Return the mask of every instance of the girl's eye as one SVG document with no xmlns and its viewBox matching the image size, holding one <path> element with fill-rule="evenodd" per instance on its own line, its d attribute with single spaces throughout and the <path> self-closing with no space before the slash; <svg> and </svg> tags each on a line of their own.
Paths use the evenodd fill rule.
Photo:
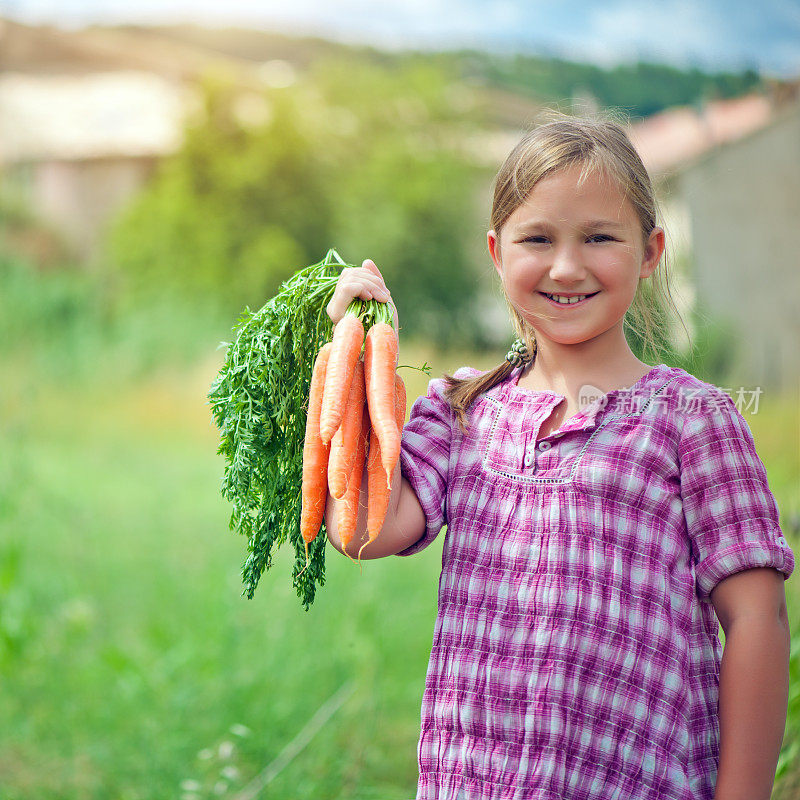
<svg viewBox="0 0 800 800">
<path fill-rule="evenodd" d="M 590 237 L 589 236 L 590 240 L 599 240 L 614 241 L 613 237 L 603 234 L 597 234 Z M 527 238 L 522 241 L 527 242 L 531 242 L 538 243 L 543 240 L 547 240 L 547 237 L 541 236 L 532 236 Z"/>
</svg>

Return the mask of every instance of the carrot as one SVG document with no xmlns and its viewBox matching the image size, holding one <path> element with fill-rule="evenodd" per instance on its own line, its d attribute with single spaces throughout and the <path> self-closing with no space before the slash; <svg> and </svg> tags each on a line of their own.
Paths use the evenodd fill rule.
<svg viewBox="0 0 800 800">
<path fill-rule="evenodd" d="M 349 395 L 342 420 L 332 440 L 328 464 L 328 484 L 331 495 L 338 500 L 344 497 L 356 454 L 356 446 L 362 423 L 362 413 L 366 399 L 363 361 L 359 359 L 356 363 Z"/>
<path fill-rule="evenodd" d="M 386 477 L 387 487 L 391 488 L 391 471 L 399 456 L 400 446 L 400 438 L 395 419 L 394 404 L 395 400 L 394 377 L 396 369 L 398 346 L 398 338 L 392 326 L 383 322 L 377 322 L 367 331 L 364 353 L 364 362 L 367 399 L 372 427 L 375 429 L 381 447 L 381 458 Z"/>
<path fill-rule="evenodd" d="M 396 422 L 398 426 L 399 433 L 401 434 L 405 423 L 405 417 L 407 406 L 407 395 L 405 386 L 403 380 L 399 374 L 395 372 L 395 381 L 396 401 L 395 405 L 396 411 Z"/>
<path fill-rule="evenodd" d="M 356 362 L 359 358 L 364 337 L 364 329 L 360 319 L 352 314 L 345 314 L 335 327 L 332 342 L 333 347 L 331 353 L 326 378 L 320 420 L 320 434 L 323 442 L 329 444 L 341 422 L 349 395 L 351 383 Z"/>
<path fill-rule="evenodd" d="M 337 529 L 344 553 L 356 530 L 360 501 L 360 492 L 368 442 L 369 416 L 367 405 L 362 403 L 362 419 L 361 430 L 358 437 L 352 471 L 348 479 L 347 488 L 343 500 L 337 506 Z"/>
<path fill-rule="evenodd" d="M 327 468 L 329 452 L 329 446 L 322 442 L 319 435 L 319 418 L 323 392 L 329 360 L 333 345 L 329 341 L 320 348 L 313 367 L 310 385 L 308 410 L 304 441 L 301 498 L 301 534 L 305 545 L 306 569 L 309 563 L 308 544 L 316 537 L 320 530 L 327 502 Z"/>
<path fill-rule="evenodd" d="M 367 529 L 369 537 L 359 550 L 358 557 L 360 562 L 361 552 L 366 545 L 375 540 L 382 529 L 387 511 L 391 493 L 391 488 L 387 489 L 384 485 L 383 480 L 384 473 L 382 469 L 380 444 L 373 428 L 370 434 L 368 465 L 368 512 Z M 400 433 L 404 425 L 407 399 L 404 383 L 399 374 L 395 374 L 395 420 Z"/>
</svg>

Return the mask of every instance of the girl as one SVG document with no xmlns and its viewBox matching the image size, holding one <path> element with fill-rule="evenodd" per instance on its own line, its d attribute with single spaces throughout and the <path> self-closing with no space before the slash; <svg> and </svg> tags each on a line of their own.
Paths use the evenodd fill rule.
<svg viewBox="0 0 800 800">
<path fill-rule="evenodd" d="M 621 126 L 612 120 L 558 117 L 531 130 L 512 151 L 496 176 L 488 244 L 519 338 L 501 366 L 484 373 L 469 367 L 429 382 L 428 394 L 416 400 L 406 423 L 385 526 L 363 557 L 409 556 L 427 547 L 446 523 L 436 622 L 422 705 L 417 800 L 768 800 L 783 735 L 788 695 L 789 636 L 783 584 L 794 568 L 794 555 L 778 527 L 778 511 L 748 426 L 728 394 L 680 369 L 641 362 L 629 348 L 623 329 L 631 314 L 644 323 L 649 342 L 654 328 L 642 291 L 658 277 L 665 232 L 657 225 L 651 180 Z M 344 270 L 327 312 L 336 323 L 354 296 L 391 300 L 378 268 L 367 259 L 362 267 Z M 325 517 L 330 541 L 341 551 L 331 497 Z M 355 555 L 366 538 L 364 508 L 348 552 Z M 718 623 L 726 632 L 724 668 Z"/>
</svg>

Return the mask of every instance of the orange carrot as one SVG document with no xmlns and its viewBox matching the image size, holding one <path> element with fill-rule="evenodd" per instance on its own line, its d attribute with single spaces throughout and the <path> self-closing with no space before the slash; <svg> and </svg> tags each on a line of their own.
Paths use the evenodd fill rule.
<svg viewBox="0 0 800 800">
<path fill-rule="evenodd" d="M 386 477 L 387 487 L 391 488 L 391 471 L 399 456 L 400 440 L 394 412 L 395 395 L 394 378 L 397 363 L 398 339 L 393 327 L 387 323 L 379 322 L 369 328 L 366 337 L 364 358 L 366 389 L 371 425 L 375 430 L 380 443 L 382 463 Z"/>
<path fill-rule="evenodd" d="M 360 503 L 360 492 L 364 468 L 366 460 L 366 452 L 368 444 L 369 418 L 367 405 L 363 403 L 361 430 L 358 437 L 352 471 L 348 479 L 346 492 L 343 499 L 337 506 L 337 529 L 344 553 L 356 530 Z"/>
<path fill-rule="evenodd" d="M 327 502 L 327 466 L 330 447 L 321 441 L 319 434 L 319 417 L 328 364 L 333 345 L 329 341 L 320 348 L 314 364 L 310 386 L 303 455 L 303 467 L 301 497 L 301 534 L 305 544 L 306 560 L 306 568 L 309 562 L 308 545 L 316 537 L 320 530 Z"/>
<path fill-rule="evenodd" d="M 391 488 L 387 489 L 383 481 L 384 474 L 381 461 L 380 444 L 373 428 L 370 435 L 368 462 L 368 510 L 367 529 L 369 537 L 359 550 L 358 557 L 360 562 L 361 552 L 366 545 L 375 540 L 382 529 L 387 511 L 391 493 Z M 404 383 L 399 374 L 395 374 L 395 418 L 399 433 L 404 426 L 407 398 Z M 394 470 L 398 469 L 396 462 Z"/>
<path fill-rule="evenodd" d="M 405 386 L 403 380 L 399 374 L 395 372 L 396 408 L 396 420 L 399 432 L 402 436 L 402 430 L 405 423 L 405 417 L 407 406 L 407 395 Z"/>
<path fill-rule="evenodd" d="M 346 314 L 335 326 L 332 342 L 333 346 L 326 375 L 320 422 L 320 434 L 323 442 L 329 444 L 341 422 L 349 395 L 356 362 L 359 358 L 364 337 L 363 325 L 358 317 L 351 314 Z"/>
<path fill-rule="evenodd" d="M 328 464 L 328 484 L 331 495 L 337 499 L 343 499 L 356 454 L 356 446 L 362 423 L 362 414 L 366 399 L 363 361 L 359 359 L 356 363 L 349 395 L 342 420 L 332 440 Z"/>
</svg>

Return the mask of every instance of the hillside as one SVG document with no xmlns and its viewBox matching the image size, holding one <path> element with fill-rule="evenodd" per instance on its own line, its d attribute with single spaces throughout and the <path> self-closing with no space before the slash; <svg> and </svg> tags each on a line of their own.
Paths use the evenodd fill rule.
<svg viewBox="0 0 800 800">
<path fill-rule="evenodd" d="M 385 52 L 368 46 L 355 46 L 313 37 L 295 37 L 268 31 L 238 28 L 206 28 L 188 25 L 160 26 L 93 26 L 79 30 L 64 30 L 51 26 L 30 26 L 0 18 L 0 70 L 33 73 L 65 73 L 125 69 L 149 70 L 175 80 L 191 80 L 212 64 L 224 67 L 246 84 L 254 76 L 254 68 L 266 61 L 283 60 L 302 72 L 318 59 L 340 56 L 388 65 L 412 62 L 435 65 L 454 78 L 466 82 L 485 96 L 488 122 L 504 126 L 512 120 L 526 119 L 543 103 L 568 104 L 576 97 L 587 98 L 601 106 L 616 106 L 635 118 L 648 116 L 666 108 L 683 105 L 699 105 L 708 100 L 734 97 L 761 87 L 761 77 L 751 70 L 741 73 L 707 73 L 698 69 L 682 70 L 666 65 L 641 62 L 606 69 L 594 65 L 534 54 L 504 57 L 475 50 Z"/>
</svg>

